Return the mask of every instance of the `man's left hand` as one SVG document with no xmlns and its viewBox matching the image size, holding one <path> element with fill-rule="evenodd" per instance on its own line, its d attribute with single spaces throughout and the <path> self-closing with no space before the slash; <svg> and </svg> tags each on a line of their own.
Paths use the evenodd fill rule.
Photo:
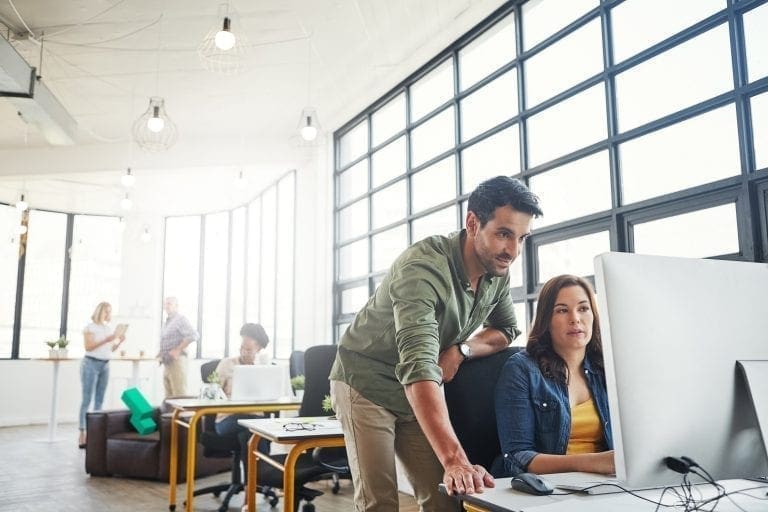
<svg viewBox="0 0 768 512">
<path fill-rule="evenodd" d="M 439 354 L 438 364 L 442 371 L 443 375 L 443 382 L 450 382 L 455 377 L 460 365 L 463 361 L 464 357 L 459 349 L 458 344 L 454 344 Z"/>
</svg>

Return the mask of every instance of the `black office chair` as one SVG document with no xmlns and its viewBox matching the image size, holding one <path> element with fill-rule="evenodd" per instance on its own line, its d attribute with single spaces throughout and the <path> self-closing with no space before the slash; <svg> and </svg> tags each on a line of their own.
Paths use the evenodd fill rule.
<svg viewBox="0 0 768 512">
<path fill-rule="evenodd" d="M 471 463 L 481 465 L 491 473 L 496 458 L 500 456 L 501 451 L 498 436 L 495 411 L 495 388 L 501 369 L 508 358 L 521 349 L 520 347 L 511 347 L 487 357 L 468 360 L 461 364 L 457 373 L 453 380 L 445 385 L 445 396 L 451 422 L 455 432 Z"/>
<path fill-rule="evenodd" d="M 196 496 L 212 493 L 217 499 L 223 492 L 225 494 L 218 512 L 226 512 L 229 507 L 229 503 L 232 497 L 244 490 L 245 486 L 240 463 L 242 447 L 250 436 L 247 430 L 235 435 L 223 436 L 218 434 L 215 429 L 215 416 L 202 418 L 202 431 L 200 439 L 203 449 L 203 454 L 207 457 L 221 458 L 226 457 L 232 457 L 232 466 L 230 482 L 215 485 L 196 490 L 192 493 Z M 208 377 L 215 371 L 220 360 L 215 360 L 204 363 L 201 367 L 201 377 L 203 382 L 207 382 Z M 278 499 L 275 493 L 270 489 L 259 488 L 258 491 L 263 494 L 272 503 L 276 504 Z"/>
<path fill-rule="evenodd" d="M 300 375 L 304 375 L 305 370 L 304 355 L 304 351 L 296 350 L 292 351 L 289 357 L 289 369 L 290 379 Z"/>
<path fill-rule="evenodd" d="M 305 487 L 305 484 L 331 477 L 334 481 L 333 494 L 339 491 L 339 478 L 351 478 L 346 460 L 346 451 L 342 448 L 317 448 L 310 454 L 304 454 L 299 457 L 296 466 L 295 488 L 296 488 L 294 511 L 298 511 L 300 503 L 304 502 L 301 508 L 302 512 L 314 512 L 315 508 L 312 500 L 324 492 Z M 299 411 L 299 416 L 328 416 L 328 412 L 322 409 L 322 401 L 329 392 L 330 385 L 328 378 L 338 348 L 334 345 L 323 345 L 308 348 L 304 355 L 305 369 L 305 391 Z M 283 488 L 283 472 L 259 459 L 257 472 L 258 484 L 266 488 Z M 274 455 L 271 457 L 283 463 L 286 455 Z"/>
</svg>

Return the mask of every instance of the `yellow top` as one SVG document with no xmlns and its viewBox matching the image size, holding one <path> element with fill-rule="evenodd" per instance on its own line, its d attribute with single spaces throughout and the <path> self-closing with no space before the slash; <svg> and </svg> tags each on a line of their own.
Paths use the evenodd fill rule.
<svg viewBox="0 0 768 512">
<path fill-rule="evenodd" d="M 600 419 L 596 408 L 592 399 L 590 399 L 571 408 L 571 430 L 566 452 L 568 455 L 572 454 L 595 453 L 603 451 L 603 434 Z"/>
</svg>

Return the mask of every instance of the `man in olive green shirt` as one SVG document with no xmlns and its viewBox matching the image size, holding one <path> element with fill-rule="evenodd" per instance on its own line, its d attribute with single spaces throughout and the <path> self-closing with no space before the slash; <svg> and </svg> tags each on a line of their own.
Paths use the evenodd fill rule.
<svg viewBox="0 0 768 512">
<path fill-rule="evenodd" d="M 457 510 L 457 500 L 438 492 L 438 483 L 443 482 L 450 494 L 482 492 L 483 486 L 493 486 L 493 479 L 483 467 L 470 463 L 452 428 L 440 385 L 452 379 L 464 359 L 487 356 L 504 348 L 519 334 L 509 291 L 509 269 L 530 232 L 531 219 L 542 214 L 537 198 L 518 180 L 501 176 L 482 182 L 470 195 L 465 229 L 450 236 L 432 236 L 411 246 L 396 259 L 379 287 L 342 337 L 330 378 L 334 408 L 343 426 L 353 479 L 355 511 L 398 511 L 395 455 L 401 461 L 422 511 Z"/>
</svg>

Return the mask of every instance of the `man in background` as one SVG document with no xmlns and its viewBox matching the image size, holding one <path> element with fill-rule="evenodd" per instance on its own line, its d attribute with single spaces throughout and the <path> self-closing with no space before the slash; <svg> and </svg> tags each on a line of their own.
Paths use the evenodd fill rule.
<svg viewBox="0 0 768 512">
<path fill-rule="evenodd" d="M 178 301 L 176 297 L 167 297 L 164 301 L 164 309 L 167 316 L 161 331 L 160 349 L 157 357 L 164 368 L 163 379 L 166 397 L 181 396 L 186 394 L 186 348 L 192 343 L 198 341 L 199 335 L 186 317 L 178 313 Z"/>
</svg>

